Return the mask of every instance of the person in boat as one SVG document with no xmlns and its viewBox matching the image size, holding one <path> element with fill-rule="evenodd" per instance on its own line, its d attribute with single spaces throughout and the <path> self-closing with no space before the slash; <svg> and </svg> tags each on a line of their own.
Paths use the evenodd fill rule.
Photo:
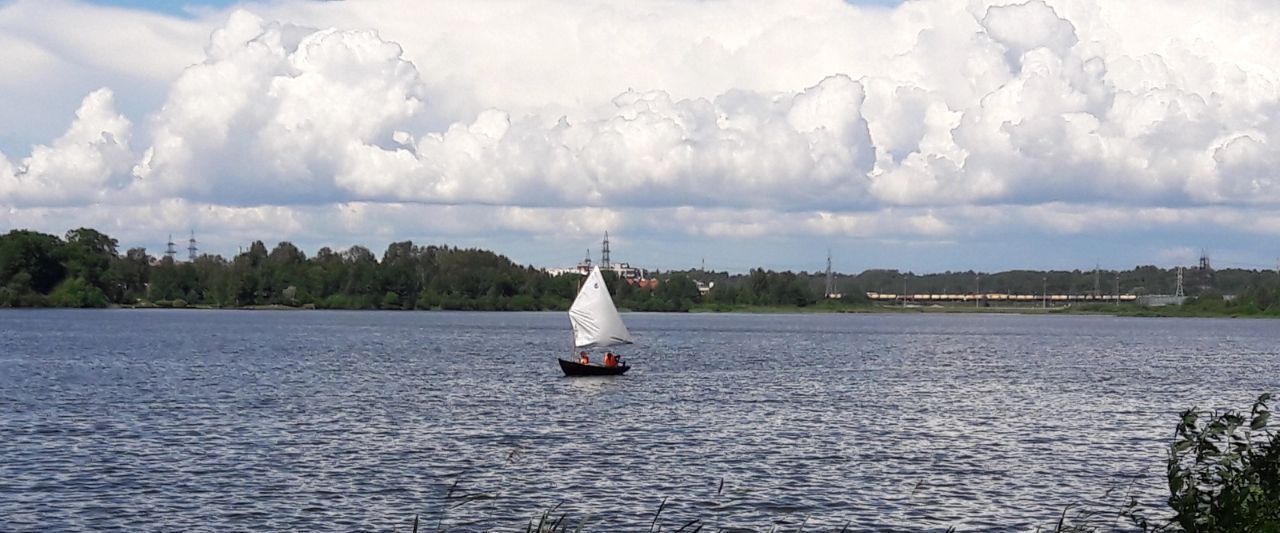
<svg viewBox="0 0 1280 533">
<path fill-rule="evenodd" d="M 617 367 L 623 365 L 620 355 L 611 352 L 607 352 L 605 356 L 605 363 L 604 363 L 606 367 Z"/>
<path fill-rule="evenodd" d="M 589 365 L 590 361 L 589 357 L 586 351 L 581 351 L 579 354 L 579 363 L 583 365 Z"/>
</svg>

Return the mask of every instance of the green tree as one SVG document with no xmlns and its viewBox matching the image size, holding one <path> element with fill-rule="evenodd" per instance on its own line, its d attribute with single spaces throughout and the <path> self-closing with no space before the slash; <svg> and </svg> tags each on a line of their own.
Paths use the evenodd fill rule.
<svg viewBox="0 0 1280 533">
<path fill-rule="evenodd" d="M 668 278 L 660 284 L 655 294 L 664 304 L 665 310 L 678 311 L 687 311 L 700 297 L 696 283 L 687 276 L 682 274 L 677 274 Z"/>
<path fill-rule="evenodd" d="M 109 297 L 114 301 L 122 303 L 132 303 L 146 296 L 147 287 L 150 277 L 150 265 L 151 259 L 144 248 L 130 248 L 123 257 L 118 256 L 112 258 L 108 277 L 115 282 L 114 290 L 108 293 Z"/>
<path fill-rule="evenodd" d="M 0 286 L 6 286 L 16 293 L 31 291 L 40 294 L 47 294 L 66 277 L 67 269 L 61 261 L 63 242 L 55 236 L 26 230 L 13 230 L 0 238 Z"/>
<path fill-rule="evenodd" d="M 108 305 L 107 297 L 100 289 L 82 278 L 77 277 L 68 280 L 60 284 L 49 296 L 49 303 L 54 306 L 59 307 L 84 308 L 102 308 Z"/>
<path fill-rule="evenodd" d="M 306 280 L 306 257 L 304 253 L 290 242 L 285 241 L 277 244 L 268 255 L 260 268 L 260 295 L 259 299 L 264 303 L 295 305 L 298 285 L 304 285 Z M 292 287 L 294 291 L 292 296 L 286 297 L 284 292 Z"/>
<path fill-rule="evenodd" d="M 151 270 L 149 274 L 150 282 L 148 297 L 151 301 L 171 300 L 185 296 L 185 292 L 182 287 L 177 263 L 169 256 L 165 256 Z"/>
<path fill-rule="evenodd" d="M 347 308 L 373 308 L 379 294 L 378 263 L 376 258 L 367 248 L 360 246 L 353 246 L 342 254 L 347 276 L 343 284 L 342 294 L 347 297 Z"/>
<path fill-rule="evenodd" d="M 100 290 L 110 292 L 118 292 L 115 286 L 115 280 L 110 280 L 109 271 L 113 259 L 117 258 L 117 249 L 118 241 L 93 229 L 80 228 L 66 232 L 66 245 L 61 248 L 62 260 L 66 266 L 68 277 L 83 279 Z"/>
<path fill-rule="evenodd" d="M 384 254 L 379 269 L 379 275 L 383 290 L 396 294 L 397 305 L 407 308 L 413 308 L 417 297 L 422 288 L 426 270 L 422 265 L 424 252 L 410 241 L 390 243 Z M 384 297 L 384 307 L 386 307 L 386 302 Z"/>
</svg>

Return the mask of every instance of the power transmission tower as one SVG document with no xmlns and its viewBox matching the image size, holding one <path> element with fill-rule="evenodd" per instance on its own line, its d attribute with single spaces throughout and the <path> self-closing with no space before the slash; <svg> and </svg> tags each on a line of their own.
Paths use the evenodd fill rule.
<svg viewBox="0 0 1280 533">
<path fill-rule="evenodd" d="M 610 250 L 607 230 L 604 235 L 604 239 L 602 245 L 602 249 L 601 268 L 605 270 L 610 269 Z"/>
<path fill-rule="evenodd" d="M 1179 267 L 1177 273 L 1176 284 L 1175 297 L 1185 297 L 1184 286 L 1183 279 L 1184 281 L 1183 267 Z"/>
<path fill-rule="evenodd" d="M 1094 298 L 1096 299 L 1100 297 L 1100 265 L 1095 263 L 1095 276 Z"/>
<path fill-rule="evenodd" d="M 1199 271 L 1201 290 L 1203 291 L 1211 289 L 1213 285 L 1212 270 L 1209 256 L 1207 250 L 1202 249 L 1199 265 Z"/>
<path fill-rule="evenodd" d="M 826 284 L 824 297 L 828 299 L 832 298 L 835 292 L 832 268 L 832 262 L 830 250 L 828 250 L 827 264 L 826 269 Z"/>
<path fill-rule="evenodd" d="M 188 243 L 187 249 L 189 253 L 189 259 L 191 262 L 195 262 L 197 258 L 198 253 L 197 242 L 194 235 L 194 231 L 192 230 Z"/>
<path fill-rule="evenodd" d="M 175 257 L 177 252 L 176 250 L 176 246 L 172 238 L 172 234 L 170 234 L 168 238 L 168 242 L 166 244 L 166 250 L 165 255 L 172 261 Z"/>
<path fill-rule="evenodd" d="M 1114 292 L 1115 304 L 1118 308 L 1120 301 L 1120 274 L 1118 271 L 1115 276 L 1115 290 Z"/>
</svg>

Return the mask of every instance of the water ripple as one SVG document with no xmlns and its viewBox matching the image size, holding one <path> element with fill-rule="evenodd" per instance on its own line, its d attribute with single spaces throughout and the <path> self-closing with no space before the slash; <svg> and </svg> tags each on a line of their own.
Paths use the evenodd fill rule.
<svg viewBox="0 0 1280 533">
<path fill-rule="evenodd" d="M 1133 489 L 1144 501 L 1160 503 L 1163 451 L 1177 411 L 1188 406 L 1239 407 L 1277 384 L 1257 369 L 1276 368 L 1279 334 L 1270 322 L 1015 316 L 874 316 L 626 315 L 640 343 L 625 352 L 636 366 L 625 378 L 562 379 L 552 357 L 567 352 L 564 316 L 552 314 L 147 311 L 0 311 L 0 510 L 0 530 L 403 530 L 415 515 L 453 531 L 517 531 L 549 508 L 604 531 L 646 531 L 664 497 L 667 502 L 659 519 L 669 530 L 696 518 L 715 531 L 764 531 L 770 527 L 894 531 L 941 529 L 1025 531 L 1053 523 L 1066 504 L 1107 501 L 1107 489 Z"/>
</svg>

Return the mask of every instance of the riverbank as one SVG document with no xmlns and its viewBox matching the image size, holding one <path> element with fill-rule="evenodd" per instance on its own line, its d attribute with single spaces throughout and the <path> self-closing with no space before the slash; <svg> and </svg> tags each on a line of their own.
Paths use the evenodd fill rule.
<svg viewBox="0 0 1280 533">
<path fill-rule="evenodd" d="M 987 307 L 951 305 L 844 305 L 840 304 L 807 306 L 771 306 L 700 304 L 692 307 L 688 312 L 697 313 L 798 314 L 851 313 L 912 313 L 935 314 L 1009 314 L 1032 315 L 1092 315 L 1149 318 L 1280 318 L 1280 310 L 1267 311 L 1245 308 L 1212 308 L 1189 306 L 1146 307 L 1133 304 L 1123 304 L 1119 306 L 1104 304 L 1088 304 L 1058 307 L 996 306 Z"/>
<path fill-rule="evenodd" d="M 1196 307 L 1172 306 L 1153 308 L 1129 304 L 1118 306 L 1101 304 L 1060 307 L 991 307 L 935 305 L 925 306 L 825 304 L 810 306 L 778 306 L 756 305 L 697 304 L 684 311 L 654 311 L 619 308 L 623 312 L 643 312 L 708 314 L 727 313 L 758 314 L 1006 314 L 1033 315 L 1088 315 L 1151 318 L 1280 318 L 1280 312 L 1232 309 L 1209 309 Z M 294 306 L 279 304 L 240 306 L 219 306 L 204 304 L 190 304 L 178 301 L 141 302 L 129 305 L 108 305 L 109 309 L 181 309 L 204 310 L 308 311 L 316 310 L 357 311 L 465 311 L 494 312 L 526 311 L 563 312 L 567 309 L 448 309 L 439 307 L 420 309 L 323 308 L 310 304 Z M 32 307 L 50 309 L 55 307 Z"/>
</svg>

